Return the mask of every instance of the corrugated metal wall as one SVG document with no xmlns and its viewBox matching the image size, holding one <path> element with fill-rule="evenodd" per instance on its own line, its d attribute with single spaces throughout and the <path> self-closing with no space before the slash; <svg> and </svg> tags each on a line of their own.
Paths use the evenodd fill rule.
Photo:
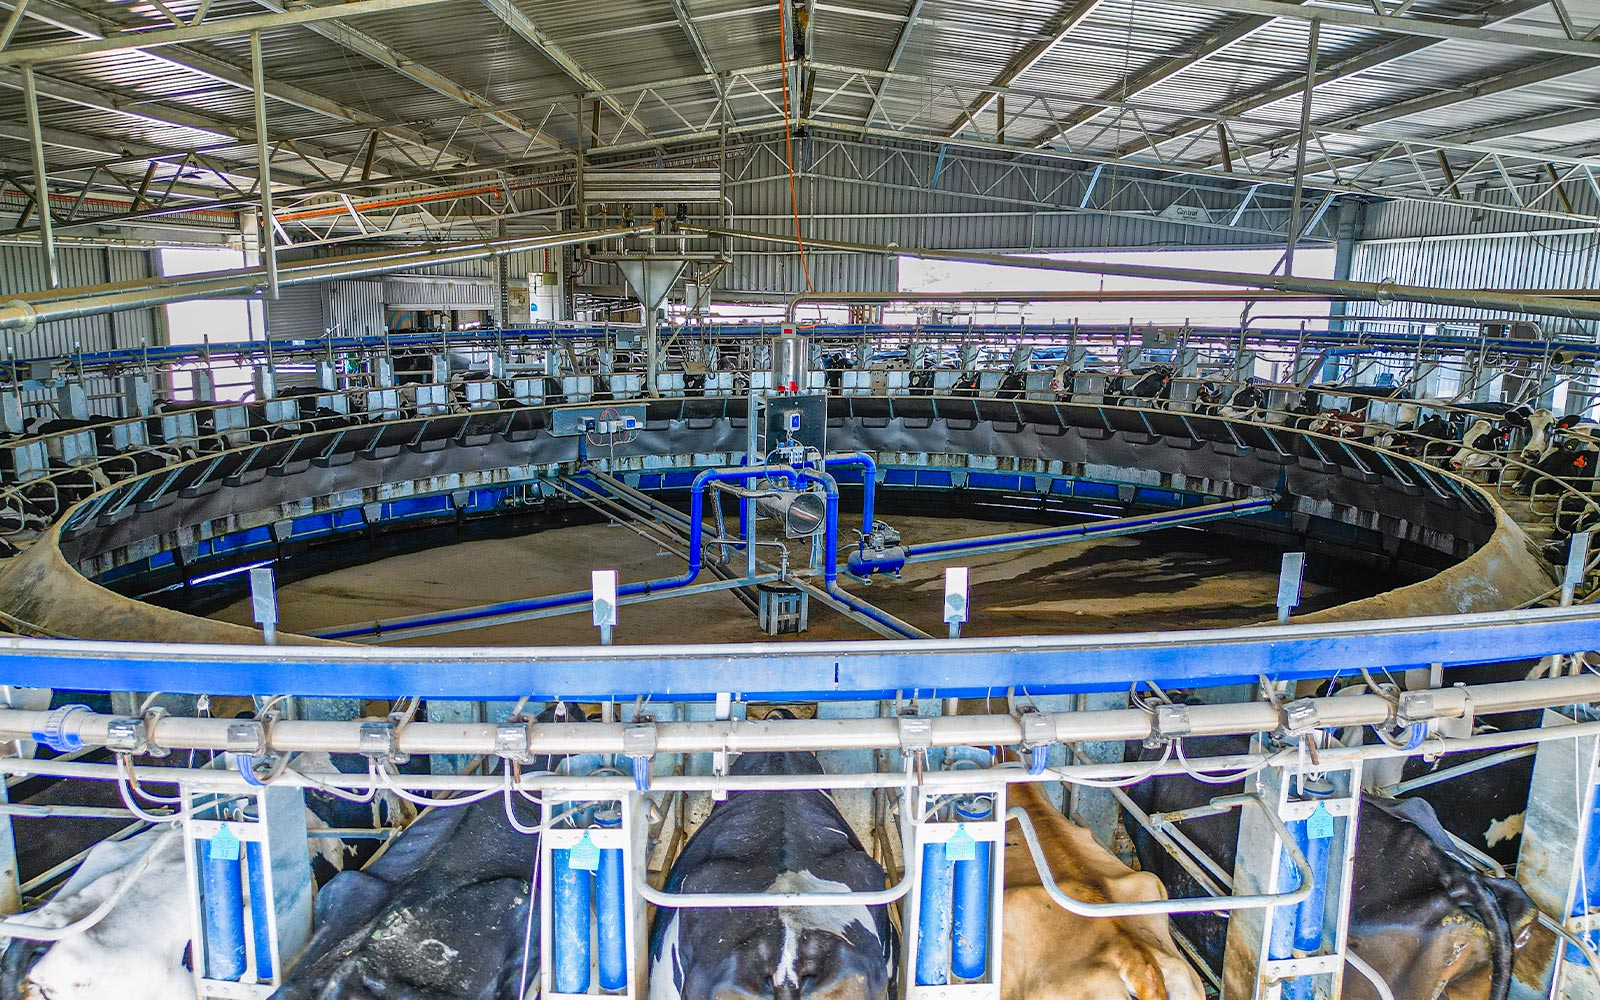
<svg viewBox="0 0 1600 1000">
<path fill-rule="evenodd" d="M 1355 246 L 1351 279 L 1449 287 L 1527 288 L 1531 289 L 1594 288 L 1600 272 L 1600 234 L 1513 237 L 1498 239 L 1449 239 L 1362 243 Z M 1445 318 L 1469 318 L 1495 315 L 1470 309 L 1402 303 L 1350 303 L 1349 315 L 1423 316 Z M 1587 323 L 1543 317 L 1539 321 L 1548 332 L 1565 335 L 1600 337 L 1600 323 Z"/>
<path fill-rule="evenodd" d="M 146 309 L 47 323 L 24 335 L 9 334 L 3 343 L 18 357 L 58 356 L 79 351 L 90 352 L 160 344 L 165 331 L 159 310 Z M 58 266 L 62 285 L 66 287 L 151 278 L 155 274 L 151 251 L 67 246 L 58 248 Z M 49 287 L 43 254 L 38 248 L 22 245 L 0 245 L 0 301 L 11 295 L 38 291 Z"/>
<path fill-rule="evenodd" d="M 313 338 L 321 336 L 328 325 L 327 297 L 331 286 L 326 284 L 305 284 L 282 287 L 278 299 L 266 299 L 267 328 L 272 338 Z"/>
<path fill-rule="evenodd" d="M 358 280 L 339 281 L 328 287 L 326 299 L 328 311 L 327 325 L 338 330 L 341 335 L 354 336 L 382 335 L 386 326 L 384 311 L 384 286 L 380 280 Z"/>
<path fill-rule="evenodd" d="M 387 309 L 494 309 L 497 297 L 493 280 L 484 278 L 462 278 L 458 280 L 411 280 L 401 277 L 387 277 L 382 282 L 382 302 Z"/>
</svg>

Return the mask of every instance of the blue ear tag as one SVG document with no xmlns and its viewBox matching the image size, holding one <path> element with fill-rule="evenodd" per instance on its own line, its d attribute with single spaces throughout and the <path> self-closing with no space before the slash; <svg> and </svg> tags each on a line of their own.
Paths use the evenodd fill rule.
<svg viewBox="0 0 1600 1000">
<path fill-rule="evenodd" d="M 223 824 L 218 832 L 208 843 L 208 856 L 210 860 L 227 861 L 237 861 L 240 857 L 240 841 L 227 824 Z"/>
<path fill-rule="evenodd" d="M 958 825 L 957 831 L 945 842 L 945 851 L 947 859 L 951 861 L 971 861 L 976 859 L 976 840 L 966 831 L 964 823 Z"/>
<path fill-rule="evenodd" d="M 1320 801 L 1306 821 L 1307 835 L 1309 839 L 1317 840 L 1328 839 L 1334 835 L 1335 827 L 1335 820 Z"/>
<path fill-rule="evenodd" d="M 600 850 L 592 841 L 589 834 L 585 832 L 579 842 L 569 849 L 568 856 L 568 864 L 571 869 L 576 870 L 593 872 L 599 870 Z"/>
</svg>

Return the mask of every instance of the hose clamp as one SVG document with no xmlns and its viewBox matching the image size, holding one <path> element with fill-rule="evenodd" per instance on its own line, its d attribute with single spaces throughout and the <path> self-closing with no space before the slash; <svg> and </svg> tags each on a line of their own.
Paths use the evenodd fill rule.
<svg viewBox="0 0 1600 1000">
<path fill-rule="evenodd" d="M 146 724 L 143 718 L 121 717 L 112 717 L 107 724 L 106 748 L 118 754 L 142 754 L 148 749 Z"/>
<path fill-rule="evenodd" d="M 1021 733 L 1019 748 L 1027 762 L 1029 775 L 1036 776 L 1043 774 L 1048 761 L 1049 748 L 1056 742 L 1056 728 L 1053 719 L 1031 706 L 1024 706 L 1016 711 Z"/>
<path fill-rule="evenodd" d="M 1153 708 L 1151 734 L 1143 741 L 1145 748 L 1154 748 L 1163 746 L 1192 732 L 1192 723 L 1187 705 L 1167 703 L 1157 705 Z"/>
<path fill-rule="evenodd" d="M 1320 718 L 1314 699 L 1303 698 L 1279 705 L 1280 721 L 1279 731 L 1275 734 L 1281 738 L 1296 738 L 1317 728 Z"/>
<path fill-rule="evenodd" d="M 532 726 L 526 721 L 497 724 L 494 739 L 494 751 L 497 756 L 509 762 L 524 764 L 532 762 L 533 758 L 531 750 Z"/>
<path fill-rule="evenodd" d="M 394 722 L 387 720 L 366 721 L 361 724 L 358 736 L 358 752 L 374 761 L 384 761 L 396 764 L 402 764 L 409 760 L 409 755 L 401 753 L 398 748 L 398 730 Z"/>
<path fill-rule="evenodd" d="M 65 753 L 81 748 L 84 744 L 76 731 L 68 732 L 66 726 L 70 717 L 79 712 L 90 712 L 89 706 L 81 704 L 69 704 L 56 709 L 47 714 L 41 728 L 34 730 L 31 734 L 33 741 L 47 747 L 57 753 Z"/>
<path fill-rule="evenodd" d="M 650 783 L 650 763 L 656 752 L 658 741 L 656 726 L 653 722 L 636 722 L 623 728 L 623 752 L 632 762 L 635 785 L 638 791 L 647 791 Z"/>
</svg>

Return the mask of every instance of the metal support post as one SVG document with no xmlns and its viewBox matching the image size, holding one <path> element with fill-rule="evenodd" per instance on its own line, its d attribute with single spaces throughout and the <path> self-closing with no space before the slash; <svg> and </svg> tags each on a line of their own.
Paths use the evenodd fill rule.
<svg viewBox="0 0 1600 1000">
<path fill-rule="evenodd" d="M 23 63 L 21 68 L 23 87 L 23 99 L 31 148 L 34 188 L 35 214 L 38 220 L 42 248 L 44 253 L 48 284 L 53 289 L 61 286 L 51 212 L 49 206 L 49 192 L 34 70 L 32 63 Z"/>
<path fill-rule="evenodd" d="M 635 1000 L 644 996 L 647 955 L 643 943 L 645 901 L 637 888 L 647 876 L 648 849 L 642 797 L 638 792 L 601 800 L 548 794 L 542 797 L 543 825 L 540 871 L 549 874 L 539 880 L 540 932 L 540 996 L 551 999 L 597 995 Z"/>
<path fill-rule="evenodd" d="M 1307 67 L 1302 102 L 1294 178 L 1291 199 L 1291 209 L 1284 260 L 1284 273 L 1291 277 L 1294 273 L 1294 259 L 1296 246 L 1302 235 L 1304 182 L 1306 160 L 1311 134 L 1312 107 L 1317 71 L 1320 25 L 1320 21 L 1314 17 L 1309 23 L 1307 49 Z"/>
<path fill-rule="evenodd" d="M 1316 875 L 1315 890 L 1299 904 L 1231 912 L 1226 947 L 1224 995 L 1234 998 L 1301 1000 L 1340 996 L 1345 968 L 1348 905 L 1361 790 L 1360 760 L 1344 760 L 1334 769 L 1320 772 L 1300 771 L 1296 765 L 1269 767 L 1251 778 L 1246 789 L 1261 799 L 1267 810 L 1242 809 L 1234 883 L 1234 895 L 1289 891 L 1298 887 L 1296 871 L 1265 810 L 1279 816 Z"/>
<path fill-rule="evenodd" d="M 1568 915 L 1564 927 L 1588 944 L 1592 955 L 1600 936 L 1600 823 L 1595 811 L 1600 803 L 1595 791 L 1600 780 L 1600 739 L 1591 736 L 1543 741 L 1538 744 L 1518 860 L 1518 878 L 1536 906 L 1547 915 Z M 1513 997 L 1548 997 L 1557 1000 L 1590 1000 L 1600 996 L 1600 980 L 1585 954 L 1570 943 L 1560 943 L 1550 952 L 1543 967 L 1526 976 L 1521 968 L 1513 981 Z M 1595 720 L 1593 712 L 1585 707 L 1576 718 L 1563 710 L 1546 710 L 1542 723 L 1545 728 L 1566 727 Z"/>
<path fill-rule="evenodd" d="M 312 927 L 312 885 L 303 790 L 281 785 L 225 793 L 204 785 L 180 785 L 186 862 L 194 925 L 192 962 L 198 997 L 234 1000 L 264 1000 L 280 987 L 286 966 L 308 943 Z"/>
<path fill-rule="evenodd" d="M 279 296 L 279 288 L 276 252 L 276 237 L 271 185 L 270 156 L 267 122 L 264 63 L 260 31 L 250 33 L 254 122 L 256 135 L 260 205 L 261 244 L 267 275 L 267 292 L 270 298 L 276 300 Z"/>
</svg>

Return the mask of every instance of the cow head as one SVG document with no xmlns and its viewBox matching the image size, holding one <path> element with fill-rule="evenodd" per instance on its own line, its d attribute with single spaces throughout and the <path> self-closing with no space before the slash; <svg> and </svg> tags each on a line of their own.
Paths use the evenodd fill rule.
<svg viewBox="0 0 1600 1000">
<path fill-rule="evenodd" d="M 1451 468 L 1458 471 L 1483 467 L 1488 457 L 1481 453 L 1481 449 L 1486 447 L 1493 430 L 1493 423 L 1486 419 L 1478 419 L 1470 426 L 1461 439 L 1461 446 L 1451 458 L 1449 464 Z"/>
<path fill-rule="evenodd" d="M 1549 445 L 1549 431 L 1555 420 L 1552 410 L 1542 408 L 1533 411 L 1526 416 L 1526 425 L 1530 431 L 1530 438 L 1522 450 L 1521 457 L 1524 462 L 1536 463 L 1544 457 Z"/>
</svg>

